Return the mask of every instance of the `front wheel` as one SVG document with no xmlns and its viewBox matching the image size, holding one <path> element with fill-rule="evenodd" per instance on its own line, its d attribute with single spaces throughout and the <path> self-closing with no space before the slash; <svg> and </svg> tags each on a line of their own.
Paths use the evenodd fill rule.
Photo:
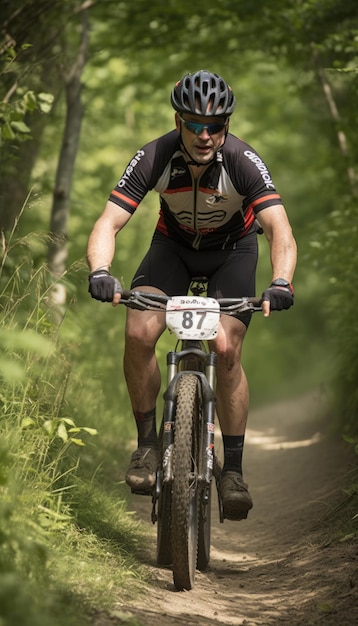
<svg viewBox="0 0 358 626">
<path fill-rule="evenodd" d="M 198 467 L 199 445 L 197 428 L 200 405 L 199 386 L 197 376 L 188 373 L 181 376 L 178 381 L 177 388 L 177 400 L 175 422 L 174 455 L 173 463 L 174 475 L 172 490 L 171 530 L 172 548 L 173 576 L 175 587 L 179 590 L 189 590 L 193 588 L 197 561 L 199 496 L 198 489 Z"/>
</svg>

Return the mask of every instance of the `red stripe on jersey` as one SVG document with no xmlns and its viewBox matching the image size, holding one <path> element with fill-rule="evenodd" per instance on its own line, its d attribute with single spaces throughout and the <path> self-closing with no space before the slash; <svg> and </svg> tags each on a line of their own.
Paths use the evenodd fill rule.
<svg viewBox="0 0 358 626">
<path fill-rule="evenodd" d="M 219 193 L 219 192 L 212 189 L 204 188 L 206 187 L 200 187 L 199 185 L 199 191 L 206 194 L 213 195 L 218 195 Z"/>
<path fill-rule="evenodd" d="M 183 187 L 175 189 L 171 189 L 167 188 L 164 193 L 168 194 L 172 194 L 186 192 L 190 192 L 194 191 L 192 186 L 187 186 L 189 187 Z M 212 195 L 214 193 L 212 189 L 208 189 L 204 187 L 199 187 L 198 190 L 203 193 Z"/>
<path fill-rule="evenodd" d="M 244 230 L 239 236 L 240 238 L 246 235 L 250 229 L 255 219 L 255 214 L 254 216 L 252 205 L 249 205 L 248 210 L 245 216 Z"/>
<path fill-rule="evenodd" d="M 160 216 L 156 226 L 156 229 L 166 236 L 168 236 L 168 232 L 164 219 L 164 217 L 161 211 L 160 212 Z"/>
<path fill-rule="evenodd" d="M 139 203 L 134 201 L 123 194 L 114 189 L 111 195 L 113 195 L 124 201 L 126 204 L 130 205 L 134 208 L 138 208 L 137 207 Z"/>
<path fill-rule="evenodd" d="M 167 194 L 172 194 L 186 192 L 192 192 L 193 190 L 194 189 L 190 186 L 186 187 L 183 187 L 175 189 L 171 189 L 167 188 L 164 193 Z"/>
<path fill-rule="evenodd" d="M 280 205 L 282 202 L 281 198 L 279 194 L 269 194 L 265 196 L 262 196 L 256 200 L 250 203 L 250 207 L 254 208 L 254 207 L 263 202 L 270 200 L 276 199 L 280 200 Z"/>
</svg>

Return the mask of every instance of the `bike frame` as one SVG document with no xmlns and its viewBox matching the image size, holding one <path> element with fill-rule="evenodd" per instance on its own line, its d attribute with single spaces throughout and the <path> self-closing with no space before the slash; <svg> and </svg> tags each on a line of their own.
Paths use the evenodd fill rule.
<svg viewBox="0 0 358 626">
<path fill-rule="evenodd" d="M 171 548 L 172 534 L 175 530 L 175 553 L 179 564 L 173 564 L 174 583 L 177 589 L 191 589 L 194 583 L 196 557 L 200 569 L 205 569 L 209 561 L 210 543 L 210 500 L 212 477 L 218 483 L 221 467 L 215 455 L 214 441 L 215 419 L 216 352 L 206 350 L 204 341 L 197 339 L 181 339 L 181 349 L 167 352 L 167 386 L 164 396 L 164 408 L 161 429 L 161 465 L 157 473 L 156 485 L 152 495 L 152 523 L 158 522 L 157 551 L 158 564 L 170 566 Z M 186 452 L 181 453 L 187 458 L 186 471 L 176 455 L 175 433 L 180 424 L 176 424 L 178 412 L 178 394 L 182 394 L 183 408 L 186 402 L 184 392 L 189 389 L 191 397 L 191 409 L 183 413 L 179 423 L 188 425 L 188 417 L 191 413 L 193 436 L 195 440 L 194 452 L 185 448 Z M 123 291 L 122 303 L 133 308 L 144 310 L 166 311 L 167 302 L 171 299 L 163 294 L 152 294 L 136 291 Z M 188 498 L 188 489 L 193 490 L 193 495 L 186 501 L 189 508 L 189 525 L 194 527 L 186 533 L 184 540 L 173 525 L 177 523 L 172 514 L 172 493 L 176 493 L 177 510 L 182 512 L 180 484 Z M 241 312 L 261 310 L 261 300 L 256 298 L 226 298 L 218 300 L 221 312 L 231 315 Z M 194 296 L 199 296 L 206 291 L 206 279 L 201 277 L 192 281 L 191 290 Z M 218 488 L 220 522 L 224 521 L 222 506 Z M 181 468 L 179 484 L 175 482 L 177 478 L 176 473 L 178 463 Z M 198 557 L 200 541 L 202 548 L 202 555 Z M 186 554 L 182 561 L 181 545 Z M 192 453 L 192 469 L 188 470 Z M 194 409 L 198 401 L 198 415 Z M 192 378 L 196 378 L 196 387 Z M 183 529 L 187 522 L 183 520 Z"/>
</svg>

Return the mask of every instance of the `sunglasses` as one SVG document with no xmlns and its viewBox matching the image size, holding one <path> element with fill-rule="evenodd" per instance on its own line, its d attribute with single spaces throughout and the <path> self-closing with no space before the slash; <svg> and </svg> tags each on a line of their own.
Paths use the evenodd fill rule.
<svg viewBox="0 0 358 626">
<path fill-rule="evenodd" d="M 220 123 L 202 124 L 197 122 L 185 120 L 180 115 L 179 118 L 180 120 L 189 131 L 199 136 L 205 128 L 210 136 L 211 135 L 221 132 L 226 127 L 227 123 Z"/>
</svg>

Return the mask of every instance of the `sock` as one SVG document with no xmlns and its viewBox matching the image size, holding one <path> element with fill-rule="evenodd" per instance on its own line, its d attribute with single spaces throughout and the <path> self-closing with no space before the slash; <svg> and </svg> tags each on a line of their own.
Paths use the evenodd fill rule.
<svg viewBox="0 0 358 626">
<path fill-rule="evenodd" d="M 244 442 L 244 435 L 237 436 L 233 435 L 222 435 L 224 448 L 224 460 L 223 473 L 229 471 L 233 471 L 238 473 L 242 476 L 242 461 Z"/>
<path fill-rule="evenodd" d="M 158 447 L 158 441 L 156 429 L 156 408 L 146 412 L 133 411 L 136 423 L 138 435 L 138 447 L 142 446 L 150 448 L 151 447 Z"/>
</svg>

